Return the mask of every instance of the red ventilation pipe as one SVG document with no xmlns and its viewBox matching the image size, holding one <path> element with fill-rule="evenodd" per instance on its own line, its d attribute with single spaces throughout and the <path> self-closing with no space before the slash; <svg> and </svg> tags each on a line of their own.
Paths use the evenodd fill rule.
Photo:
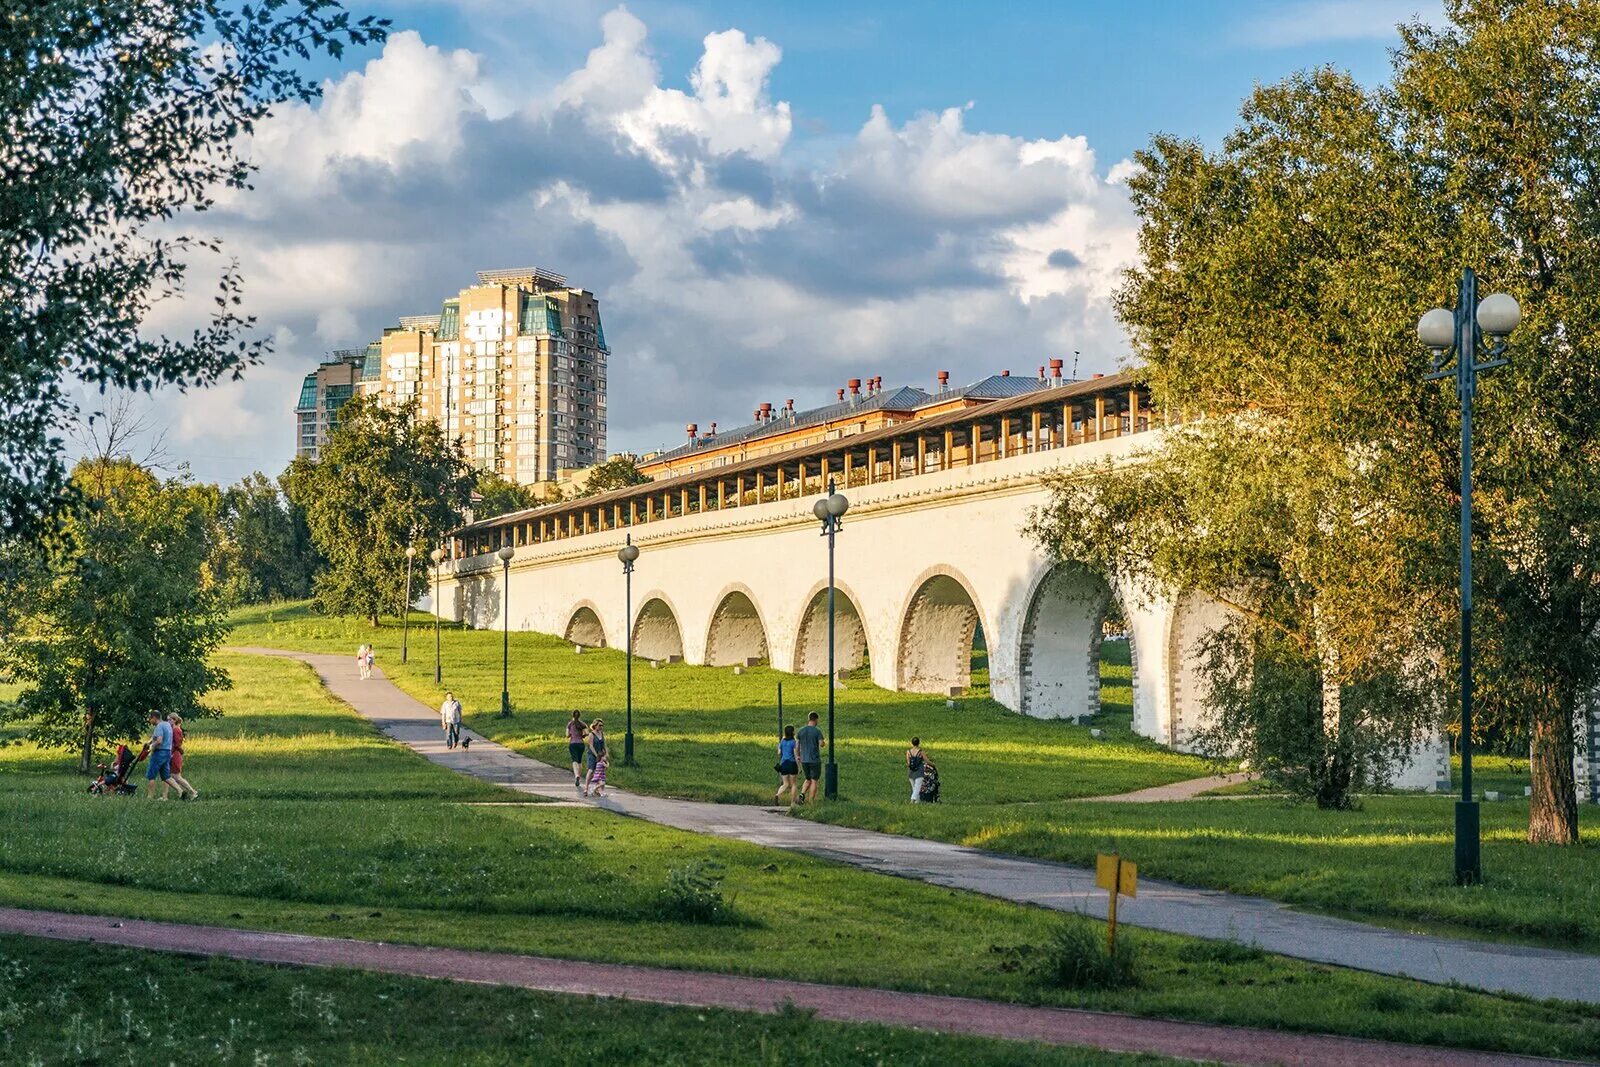
<svg viewBox="0 0 1600 1067">
<path fill-rule="evenodd" d="M 947 390 L 950 376 L 950 372 L 946 370 L 940 370 L 937 375 L 940 389 L 941 392 Z"/>
<path fill-rule="evenodd" d="M 862 382 L 858 377 L 847 380 L 847 384 L 853 396 L 859 396 Z"/>
</svg>

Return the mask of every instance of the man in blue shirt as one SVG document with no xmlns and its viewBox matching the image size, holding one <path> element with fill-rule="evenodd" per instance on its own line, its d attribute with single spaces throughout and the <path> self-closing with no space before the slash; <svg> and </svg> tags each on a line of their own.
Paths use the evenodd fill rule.
<svg viewBox="0 0 1600 1067">
<path fill-rule="evenodd" d="M 173 738 L 171 725 L 156 711 L 151 711 L 148 717 L 151 724 L 151 735 L 146 745 L 148 754 L 147 769 L 147 795 L 153 797 L 155 793 L 155 782 L 158 777 L 161 781 L 161 800 L 167 800 L 170 789 L 172 742 Z"/>
</svg>

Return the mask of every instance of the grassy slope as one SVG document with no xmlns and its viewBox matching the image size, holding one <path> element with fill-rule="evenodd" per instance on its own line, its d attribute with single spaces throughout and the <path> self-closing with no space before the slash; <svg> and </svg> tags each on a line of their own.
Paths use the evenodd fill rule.
<svg viewBox="0 0 1600 1067">
<path fill-rule="evenodd" d="M 11 1064 L 197 1062 L 250 1065 L 331 1063 L 384 1065 L 617 1064 L 928 1065 L 954 1063 L 983 1065 L 1154 1064 L 1174 1061 L 813 1020 L 799 1011 L 776 1016 L 562 996 L 354 971 L 287 968 L 220 959 L 200 960 L 115 948 L 0 936 L 0 1060 Z"/>
<path fill-rule="evenodd" d="M 970 800 L 1029 801 L 1115 793 L 1207 774 L 1205 762 L 1163 749 L 1132 734 L 1126 665 L 1107 687 L 1106 740 L 1093 740 L 1088 727 L 1019 717 L 983 696 L 964 697 L 950 710 L 942 698 L 884 691 L 857 677 L 837 697 L 836 726 L 842 790 L 853 799 L 899 800 L 904 787 L 903 753 L 912 735 L 919 735 L 940 766 L 947 788 Z M 825 709 L 825 682 L 758 667 L 736 677 L 731 669 L 673 665 L 657 670 L 640 661 L 634 671 L 634 721 L 640 767 L 613 767 L 612 780 L 622 788 L 709 800 L 753 803 L 769 800 L 775 787 L 776 689 L 784 686 L 786 721 L 800 725 L 809 711 Z M 608 650 L 575 655 L 571 645 L 540 634 L 512 633 L 510 690 L 518 715 L 509 724 L 499 719 L 502 637 L 498 632 L 445 629 L 442 636 L 445 685 L 463 701 L 469 726 L 538 758 L 560 764 L 565 758 L 564 722 L 571 709 L 604 716 L 614 743 L 620 742 L 623 728 L 623 654 Z M 375 644 L 381 666 L 400 687 L 434 706 L 444 691 L 432 683 L 433 637 L 431 622 L 412 626 L 410 664 L 400 665 L 401 629 L 391 622 L 375 630 L 361 622 L 317 617 L 300 604 L 241 610 L 232 640 L 235 644 L 350 653 L 364 640 Z"/>
<path fill-rule="evenodd" d="M 1452 815 L 1448 797 L 1392 796 L 1369 798 L 1358 812 L 1323 812 L 1271 798 L 1212 800 L 1175 806 L 1066 803 L 1067 798 L 1113 793 L 1207 772 L 1205 765 L 1131 736 L 1127 666 L 1109 662 L 1103 668 L 1107 708 L 1099 722 L 1109 737 L 1096 742 L 1085 728 L 1023 719 L 985 700 L 962 700 L 952 712 L 936 699 L 884 692 L 863 681 L 840 694 L 839 733 L 843 804 L 805 812 L 812 817 L 1085 865 L 1100 851 L 1117 850 L 1139 862 L 1146 876 L 1266 896 L 1309 907 L 1581 948 L 1600 949 L 1600 845 L 1591 838 L 1576 848 L 1554 849 L 1524 844 L 1526 807 L 1515 784 L 1516 760 L 1481 759 L 1481 782 L 1501 784 L 1518 799 L 1483 806 L 1485 887 L 1462 891 L 1452 885 Z M 821 682 L 759 669 L 739 677 L 726 670 L 680 666 L 636 669 L 636 716 L 642 767 L 613 773 L 624 787 L 665 794 L 739 801 L 764 800 L 773 777 L 763 732 L 774 718 L 767 694 L 781 678 L 796 717 L 826 695 Z M 538 758 L 559 764 L 565 757 L 559 726 L 570 707 L 607 715 L 615 742 L 621 656 L 608 651 L 574 655 L 569 646 L 537 635 L 512 634 L 512 690 L 521 712 L 509 723 L 494 716 L 500 684 L 500 634 L 445 630 L 446 683 L 464 697 L 472 726 Z M 301 606 L 277 606 L 241 612 L 235 641 L 338 652 L 374 638 L 387 668 L 403 688 L 432 703 L 432 630 L 414 628 L 410 669 L 398 665 L 398 629 L 318 618 Z M 947 802 L 915 809 L 904 803 L 900 753 L 909 733 L 919 732 L 941 767 Z"/>
<path fill-rule="evenodd" d="M 1033 909 L 767 849 L 694 835 L 596 811 L 532 805 L 473 807 L 460 802 L 508 795 L 448 773 L 377 737 L 368 725 L 328 699 L 305 668 L 288 661 L 227 655 L 237 688 L 219 698 L 227 717 L 191 724 L 189 768 L 207 798 L 196 805 L 85 796 L 65 757 L 19 745 L 0 749 L 8 803 L 0 808 L 0 900 L 7 904 L 749 973 L 1511 1050 L 1600 1055 L 1600 1031 L 1588 1010 L 1431 987 L 1151 934 L 1142 935 L 1144 984 L 1128 991 L 1070 993 L 1046 988 L 1011 965 L 1004 949 L 1041 940 L 1054 920 Z M 701 858 L 720 862 L 742 923 L 719 927 L 681 920 L 660 902 L 669 869 Z"/>
</svg>

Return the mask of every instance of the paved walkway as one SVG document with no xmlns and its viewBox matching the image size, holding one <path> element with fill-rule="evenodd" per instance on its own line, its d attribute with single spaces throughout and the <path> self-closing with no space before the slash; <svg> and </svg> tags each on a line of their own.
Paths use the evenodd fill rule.
<svg viewBox="0 0 1600 1067">
<path fill-rule="evenodd" d="M 322 937 L 0 908 L 0 932 L 279 964 L 340 967 L 570 994 L 625 998 L 653 1003 L 774 1013 L 789 1003 L 829 1020 L 878 1023 L 888 1025 L 1243 1065 L 1387 1065 L 1391 1067 L 1487 1067 L 1492 1064 L 1547 1065 L 1556 1061 L 1356 1039 L 1182 1022 L 1080 1010 L 1045 1008 L 952 997 L 624 965 L 583 962 L 469 950 L 410 946 Z"/>
<path fill-rule="evenodd" d="M 1138 898 L 1119 902 L 1119 922 L 1203 938 L 1236 940 L 1281 955 L 1439 983 L 1455 982 L 1480 989 L 1600 1004 L 1600 956 L 1408 933 L 1341 919 L 1296 912 L 1273 901 L 1141 879 Z M 611 790 L 592 806 L 684 829 L 808 853 L 879 872 L 1059 910 L 1104 917 L 1107 897 L 1086 869 L 908 837 L 820 823 L 761 807 L 665 799 Z M 239 647 L 240 652 L 283 656 L 311 663 L 329 690 L 385 732 L 439 765 L 526 793 L 568 801 L 576 800 L 570 770 L 547 766 L 468 731 L 471 749 L 445 750 L 436 712 L 398 689 L 380 674 L 360 681 L 350 657 Z"/>
<path fill-rule="evenodd" d="M 1249 780 L 1250 776 L 1246 771 L 1187 780 L 1143 789 L 1121 794 L 1081 798 L 1086 801 L 1099 802 L 1152 803 L 1189 800 L 1209 791 Z"/>
</svg>

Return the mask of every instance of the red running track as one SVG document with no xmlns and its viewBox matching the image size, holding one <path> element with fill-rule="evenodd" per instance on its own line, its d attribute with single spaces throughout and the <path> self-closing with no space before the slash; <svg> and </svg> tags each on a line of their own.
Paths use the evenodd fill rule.
<svg viewBox="0 0 1600 1067">
<path fill-rule="evenodd" d="M 0 907 L 0 932 L 277 964 L 334 967 L 518 987 L 538 991 L 771 1013 L 790 1003 L 827 1020 L 861 1022 L 1242 1065 L 1384 1065 L 1388 1067 L 1479 1067 L 1491 1064 L 1549 1064 L 1557 1061 L 1338 1037 L 1164 1020 L 1099 1012 L 1018 1005 L 965 998 L 677 970 L 150 921 Z"/>
</svg>

